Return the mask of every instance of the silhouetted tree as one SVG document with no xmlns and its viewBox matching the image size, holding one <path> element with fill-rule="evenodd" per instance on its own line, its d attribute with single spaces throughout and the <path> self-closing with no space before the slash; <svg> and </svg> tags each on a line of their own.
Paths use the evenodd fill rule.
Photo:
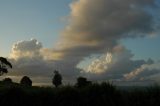
<svg viewBox="0 0 160 106">
<path fill-rule="evenodd" d="M 59 72 L 55 70 L 54 72 L 54 76 L 52 80 L 52 82 L 55 86 L 56 87 L 57 87 L 62 84 L 62 77 L 60 73 L 59 75 Z"/>
<path fill-rule="evenodd" d="M 24 76 L 21 80 L 20 83 L 21 85 L 28 86 L 32 86 L 32 82 L 30 78 L 28 76 Z"/>
<path fill-rule="evenodd" d="M 0 57 L 0 75 L 3 75 L 4 73 L 8 73 L 8 68 L 7 70 L 8 67 L 12 68 L 12 66 L 10 62 L 5 58 L 4 57 Z"/>
<path fill-rule="evenodd" d="M 77 80 L 77 82 L 76 86 L 78 87 L 82 87 L 92 84 L 92 82 L 91 81 L 87 81 L 87 78 L 83 77 L 78 77 Z"/>
<path fill-rule="evenodd" d="M 12 83 L 12 79 L 10 78 L 5 78 L 4 80 L 3 78 L 3 83 L 7 84 L 11 84 Z"/>
</svg>

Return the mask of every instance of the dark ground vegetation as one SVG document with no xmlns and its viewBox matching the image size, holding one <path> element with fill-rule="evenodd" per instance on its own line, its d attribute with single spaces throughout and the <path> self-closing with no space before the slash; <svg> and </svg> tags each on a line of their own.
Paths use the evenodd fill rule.
<svg viewBox="0 0 160 106">
<path fill-rule="evenodd" d="M 90 84 L 86 86 L 82 87 L 74 86 L 62 86 L 57 88 L 53 87 L 37 87 L 25 86 L 14 83 L 6 84 L 1 82 L 0 85 L 0 106 L 144 106 L 160 106 L 160 88 L 159 86 L 149 87 L 138 88 L 127 90 L 120 89 L 116 87 L 109 83 L 94 84 Z"/>
</svg>

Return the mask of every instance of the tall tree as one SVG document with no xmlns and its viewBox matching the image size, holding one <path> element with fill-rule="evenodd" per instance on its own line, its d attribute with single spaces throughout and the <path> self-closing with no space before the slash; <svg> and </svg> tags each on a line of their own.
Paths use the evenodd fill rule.
<svg viewBox="0 0 160 106">
<path fill-rule="evenodd" d="M 52 80 L 52 82 L 55 86 L 56 88 L 62 84 L 62 77 L 60 73 L 59 75 L 59 72 L 55 70 L 54 72 L 54 76 Z"/>
<path fill-rule="evenodd" d="M 0 75 L 3 75 L 4 73 L 8 73 L 8 69 L 9 67 L 12 68 L 12 64 L 5 58 L 4 57 L 0 57 Z"/>
</svg>

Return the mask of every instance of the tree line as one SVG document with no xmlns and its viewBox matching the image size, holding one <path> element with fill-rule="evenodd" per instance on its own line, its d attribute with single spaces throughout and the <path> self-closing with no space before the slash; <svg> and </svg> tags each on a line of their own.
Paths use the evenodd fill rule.
<svg viewBox="0 0 160 106">
<path fill-rule="evenodd" d="M 6 73 L 8 73 L 8 68 L 12 68 L 12 64 L 5 58 L 4 57 L 0 57 L 0 76 Z M 54 73 L 54 75 L 52 79 L 52 83 L 56 88 L 60 86 L 61 84 L 62 86 L 62 75 L 58 72 L 60 71 L 55 70 Z M 92 82 L 87 80 L 87 78 L 83 77 L 78 77 L 77 80 L 77 82 L 75 86 L 80 87 L 86 86 L 91 84 Z M 20 81 L 20 84 L 24 86 L 32 86 L 32 81 L 28 76 L 24 76 Z M 13 83 L 11 78 L 6 78 L 4 79 L 3 79 L 2 83 L 6 84 L 10 84 Z"/>
<path fill-rule="evenodd" d="M 52 84 L 57 88 L 62 85 L 62 77 L 60 73 L 56 70 L 54 71 L 54 75 L 52 79 Z M 87 80 L 87 78 L 83 77 L 78 77 L 77 80 L 77 84 L 76 82 L 75 87 L 84 87 L 88 85 L 91 85 L 92 83 L 92 82 Z M 27 76 L 23 76 L 25 77 L 21 77 L 23 78 L 21 79 L 19 84 L 23 86 L 30 87 L 32 86 L 32 80 Z M 9 85 L 14 83 L 11 78 L 4 78 L 1 82 L 3 83 L 1 84 Z"/>
</svg>

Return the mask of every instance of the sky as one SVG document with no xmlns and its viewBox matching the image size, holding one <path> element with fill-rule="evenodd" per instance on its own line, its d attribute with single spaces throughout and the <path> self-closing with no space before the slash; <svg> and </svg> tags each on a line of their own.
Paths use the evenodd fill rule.
<svg viewBox="0 0 160 106">
<path fill-rule="evenodd" d="M 147 83 L 154 82 L 158 83 L 160 81 L 159 77 L 160 73 L 160 47 L 159 49 L 160 41 L 160 14 L 159 16 L 160 8 L 160 0 L 116 0 L 111 1 L 109 0 L 13 0 L 0 0 L 0 56 L 7 57 L 9 61 L 13 64 L 13 69 L 9 69 L 9 73 L 1 76 L 1 80 L 5 77 L 9 77 L 18 82 L 22 77 L 26 75 L 30 77 L 35 85 L 49 85 L 53 76 L 53 71 L 57 68 L 63 76 L 64 82 L 70 83 L 74 82 L 78 76 L 84 76 L 93 81 L 104 81 L 109 80 L 123 83 L 134 82 L 142 82 L 142 85 Z"/>
<path fill-rule="evenodd" d="M 0 11 L 1 15 L 0 20 L 0 34 L 1 38 L 0 40 L 1 44 L 0 47 L 1 55 L 4 56 L 8 56 L 13 44 L 18 41 L 27 39 L 30 40 L 31 38 L 35 38 L 42 42 L 43 42 L 44 46 L 47 47 L 51 47 L 54 45 L 58 38 L 60 30 L 64 27 L 65 23 L 65 20 L 63 23 L 63 18 L 67 17 L 68 14 L 69 16 L 69 12 L 70 10 L 69 5 L 71 2 L 71 0 L 64 0 L 66 1 L 58 0 L 13 0 L 0 0 Z"/>
</svg>

